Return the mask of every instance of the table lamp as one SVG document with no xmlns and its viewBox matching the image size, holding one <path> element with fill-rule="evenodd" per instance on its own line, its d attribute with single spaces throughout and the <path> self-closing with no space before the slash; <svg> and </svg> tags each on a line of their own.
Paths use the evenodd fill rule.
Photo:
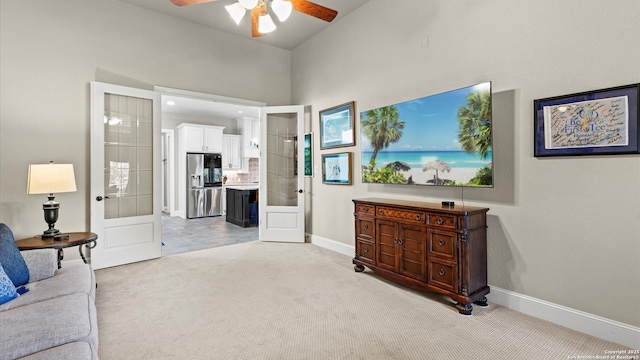
<svg viewBox="0 0 640 360">
<path fill-rule="evenodd" d="M 48 225 L 48 229 L 43 232 L 42 238 L 51 238 L 61 233 L 59 230 L 54 228 L 58 218 L 59 203 L 55 201 L 54 193 L 71 192 L 77 191 L 73 166 L 73 164 L 54 164 L 52 160 L 49 164 L 35 164 L 29 165 L 28 182 L 28 194 L 49 194 L 48 201 L 43 204 L 44 218 Z"/>
</svg>

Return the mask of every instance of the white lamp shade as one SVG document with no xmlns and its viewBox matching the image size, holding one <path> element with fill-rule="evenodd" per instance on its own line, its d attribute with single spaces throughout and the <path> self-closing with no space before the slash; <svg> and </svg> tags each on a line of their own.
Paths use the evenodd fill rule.
<svg viewBox="0 0 640 360">
<path fill-rule="evenodd" d="M 287 20 L 290 15 L 292 11 L 292 4 L 290 1 L 280 0 L 273 0 L 271 7 L 273 11 L 281 22 Z"/>
<path fill-rule="evenodd" d="M 258 0 L 238 0 L 239 3 L 245 8 L 249 10 L 250 10 L 257 6 L 258 2 Z"/>
<path fill-rule="evenodd" d="M 73 164 L 57 164 L 52 163 L 48 164 L 35 164 L 29 165 L 27 194 L 48 194 L 68 192 L 72 192 L 77 191 L 73 166 Z"/>
<path fill-rule="evenodd" d="M 225 8 L 236 23 L 238 25 L 245 14 L 247 10 L 239 3 L 237 2 L 230 5 L 226 6 L 225 7 Z"/>
<path fill-rule="evenodd" d="M 275 24 L 270 16 L 271 15 L 265 14 L 267 15 L 261 15 L 259 18 L 258 31 L 261 33 L 265 34 L 273 31 L 277 28 Z"/>
</svg>

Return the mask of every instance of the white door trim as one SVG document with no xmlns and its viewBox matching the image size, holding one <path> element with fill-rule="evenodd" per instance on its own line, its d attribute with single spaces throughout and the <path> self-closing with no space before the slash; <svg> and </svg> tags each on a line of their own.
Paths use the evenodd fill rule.
<svg viewBox="0 0 640 360">
<path fill-rule="evenodd" d="M 169 180 L 167 186 L 168 184 L 169 193 L 168 198 L 169 198 L 167 206 L 168 206 L 170 216 L 177 216 L 177 212 L 175 208 L 175 137 L 175 133 L 173 129 L 162 129 L 162 134 L 168 134 L 169 139 L 169 148 L 167 149 L 168 157 L 167 165 L 168 171 L 168 176 Z"/>
</svg>

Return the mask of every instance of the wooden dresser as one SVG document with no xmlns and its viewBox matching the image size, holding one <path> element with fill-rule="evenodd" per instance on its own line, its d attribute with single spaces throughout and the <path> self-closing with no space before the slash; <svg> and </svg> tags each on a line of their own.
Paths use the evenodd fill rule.
<svg viewBox="0 0 640 360">
<path fill-rule="evenodd" d="M 487 254 L 486 215 L 488 208 L 475 207 L 456 205 L 451 208 L 438 204 L 377 198 L 353 199 L 355 207 L 355 256 L 353 260 L 355 271 L 362 272 L 365 266 L 384 278 L 414 289 L 435 292 L 447 295 L 457 302 L 456 307 L 461 314 L 470 315 L 473 309 L 472 303 L 481 306 L 487 306 L 486 294 L 490 292 L 487 282 Z"/>
</svg>

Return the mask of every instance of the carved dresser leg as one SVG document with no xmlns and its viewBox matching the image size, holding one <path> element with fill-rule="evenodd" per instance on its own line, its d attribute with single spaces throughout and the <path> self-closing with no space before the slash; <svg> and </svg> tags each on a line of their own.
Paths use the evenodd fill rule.
<svg viewBox="0 0 640 360">
<path fill-rule="evenodd" d="M 354 268 L 355 272 L 363 272 L 364 270 L 364 266 L 357 264 L 353 266 L 355 267 Z"/>
<path fill-rule="evenodd" d="M 474 304 L 478 305 L 479 306 L 484 307 L 488 306 L 488 301 L 486 297 L 484 296 L 475 301 Z"/>
<path fill-rule="evenodd" d="M 457 303 L 456 307 L 460 314 L 467 315 L 471 315 L 472 313 L 473 308 L 471 304 L 465 304 Z"/>
</svg>

